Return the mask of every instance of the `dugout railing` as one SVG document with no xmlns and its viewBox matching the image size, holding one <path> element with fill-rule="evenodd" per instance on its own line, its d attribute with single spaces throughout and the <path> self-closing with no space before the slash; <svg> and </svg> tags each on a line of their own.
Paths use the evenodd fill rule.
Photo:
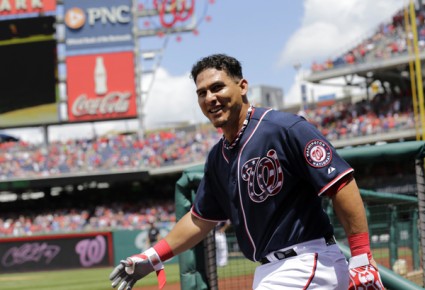
<svg viewBox="0 0 425 290">
<path fill-rule="evenodd" d="M 382 270 L 381 275 L 385 286 L 389 289 L 423 289 L 424 281 L 423 267 L 425 257 L 424 253 L 425 239 L 425 185 L 424 155 L 425 142 L 419 141 L 412 141 L 373 146 L 364 146 L 338 150 L 339 154 L 351 164 L 355 170 L 377 162 L 383 162 L 389 166 L 394 162 L 407 162 L 416 176 L 416 192 L 412 195 L 407 194 L 378 192 L 362 188 L 361 192 L 365 205 L 370 229 L 372 250 Z M 253 270 L 256 265 L 242 257 L 232 233 L 230 231 L 228 240 L 229 250 L 229 266 L 218 268 L 216 264 L 214 235 L 212 233 L 200 244 L 179 256 L 181 290 L 217 289 L 221 290 L 238 289 L 251 289 L 246 285 L 251 285 Z M 176 218 L 179 219 L 190 210 L 195 196 L 197 187 L 203 175 L 203 164 L 185 170 L 176 184 L 175 198 L 176 206 Z M 347 255 L 345 236 L 330 206 L 324 205 L 330 215 L 335 227 L 335 233 L 342 251 Z M 416 274 L 412 279 L 411 273 Z M 231 267 L 240 268 L 236 270 Z"/>
</svg>

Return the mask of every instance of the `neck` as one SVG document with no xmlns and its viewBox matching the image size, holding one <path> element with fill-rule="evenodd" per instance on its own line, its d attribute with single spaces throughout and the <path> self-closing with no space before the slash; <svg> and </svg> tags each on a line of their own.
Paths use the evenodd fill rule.
<svg viewBox="0 0 425 290">
<path fill-rule="evenodd" d="M 243 127 L 244 127 L 244 122 L 248 122 L 248 112 L 251 113 L 251 106 L 247 103 L 246 106 L 244 105 L 241 110 L 237 121 L 238 126 L 228 126 L 228 128 L 223 128 L 222 127 L 224 136 L 228 143 L 230 143 L 230 144 L 236 140 L 239 136 Z"/>
</svg>

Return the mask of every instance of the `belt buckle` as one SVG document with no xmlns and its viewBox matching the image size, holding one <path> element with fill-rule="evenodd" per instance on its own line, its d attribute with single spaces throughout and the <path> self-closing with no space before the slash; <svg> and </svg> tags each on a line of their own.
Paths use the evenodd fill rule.
<svg viewBox="0 0 425 290">
<path fill-rule="evenodd" d="M 287 258 L 297 256 L 297 254 L 294 249 L 289 249 L 285 251 L 277 251 L 273 252 L 274 257 L 278 260 L 282 260 Z M 260 260 L 260 262 L 262 265 L 272 262 L 266 257 L 265 257 Z"/>
<path fill-rule="evenodd" d="M 298 254 L 293 250 L 295 249 L 289 249 L 285 251 L 276 251 L 274 254 L 275 257 L 279 260 L 285 259 L 291 257 L 295 256 Z"/>
</svg>

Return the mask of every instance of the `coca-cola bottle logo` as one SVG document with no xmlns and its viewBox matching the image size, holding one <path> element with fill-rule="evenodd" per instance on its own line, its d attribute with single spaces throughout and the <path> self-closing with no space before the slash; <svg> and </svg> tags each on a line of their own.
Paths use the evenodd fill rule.
<svg viewBox="0 0 425 290">
<path fill-rule="evenodd" d="M 78 254 L 80 258 L 80 262 L 83 267 L 88 267 L 92 266 L 101 262 L 104 257 L 106 253 L 106 242 L 104 236 L 99 235 L 92 239 L 86 239 L 82 240 L 76 245 L 75 250 L 77 254 Z"/>
</svg>

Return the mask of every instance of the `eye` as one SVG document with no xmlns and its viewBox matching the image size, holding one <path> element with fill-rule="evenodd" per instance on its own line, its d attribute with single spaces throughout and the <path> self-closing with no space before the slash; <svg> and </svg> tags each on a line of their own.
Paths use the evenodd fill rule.
<svg viewBox="0 0 425 290">
<path fill-rule="evenodd" d="M 224 84 L 217 84 L 211 87 L 211 92 L 215 93 L 218 92 L 224 88 Z"/>
<path fill-rule="evenodd" d="M 204 91 L 198 91 L 197 94 L 198 98 L 204 98 L 206 94 L 206 92 Z"/>
</svg>

